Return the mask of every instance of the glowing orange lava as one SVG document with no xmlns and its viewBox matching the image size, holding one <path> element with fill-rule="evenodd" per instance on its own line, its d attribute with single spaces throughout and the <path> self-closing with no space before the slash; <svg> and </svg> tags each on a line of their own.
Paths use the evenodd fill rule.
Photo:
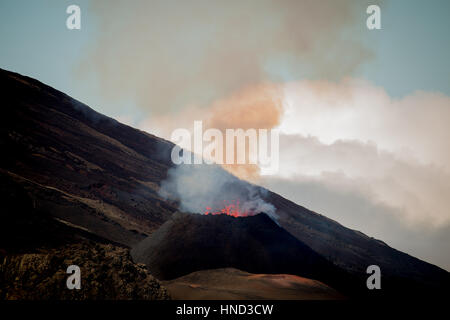
<svg viewBox="0 0 450 320">
<path fill-rule="evenodd" d="M 224 200 L 224 207 L 218 211 L 212 211 L 212 207 L 206 207 L 205 215 L 210 215 L 208 214 L 214 215 L 218 215 L 223 214 L 235 217 L 245 217 L 251 215 L 249 212 L 244 212 L 240 211 L 239 202 L 239 200 L 233 201 L 235 200 L 228 202 Z"/>
</svg>

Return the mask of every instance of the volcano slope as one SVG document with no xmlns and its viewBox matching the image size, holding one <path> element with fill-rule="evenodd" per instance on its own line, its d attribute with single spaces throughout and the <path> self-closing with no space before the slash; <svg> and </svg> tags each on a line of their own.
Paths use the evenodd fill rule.
<svg viewBox="0 0 450 320">
<path fill-rule="evenodd" d="M 4 174 L 23 186 L 33 198 L 36 208 L 51 212 L 54 217 L 85 228 L 107 239 L 129 246 L 140 241 L 163 223 L 176 208 L 170 204 L 161 200 L 157 194 L 158 182 L 163 179 L 170 164 L 170 151 L 171 145 L 163 140 L 119 123 L 113 119 L 104 116 L 66 95 L 35 80 L 5 71 L 0 71 L 0 85 L 4 98 L 2 103 L 3 115 L 0 119 L 0 144 L 3 152 L 0 158 L 0 165 Z"/>
<path fill-rule="evenodd" d="M 56 246 L 71 241 L 83 241 L 87 238 L 94 242 L 103 241 L 127 247 L 135 246 L 162 226 L 178 209 L 176 201 L 167 201 L 158 195 L 159 187 L 171 167 L 170 152 L 173 144 L 157 137 L 120 123 L 115 120 L 100 114 L 76 100 L 36 80 L 0 69 L 0 86 L 2 94 L 2 112 L 0 132 L 0 145 L 2 152 L 0 159 L 0 181 L 7 190 L 13 185 L 22 190 L 33 209 L 33 217 L 22 216 L 17 220 L 14 206 L 4 204 L 21 202 L 8 193 L 3 196 L 11 198 L 0 203 L 2 234 L 0 248 L 3 256 L 38 249 L 37 244 Z M 373 263 L 381 267 L 383 288 L 378 294 L 385 295 L 410 294 L 428 296 L 432 294 L 445 295 L 450 284 L 449 273 L 438 267 L 415 258 L 392 248 L 381 241 L 345 227 L 334 221 L 294 203 L 272 192 L 267 192 L 265 200 L 275 206 L 279 225 L 318 255 L 334 265 L 357 277 L 366 278 L 365 268 Z M 42 224 L 51 229 L 63 230 L 54 238 L 43 232 L 22 232 L 26 230 L 37 230 Z"/>
</svg>

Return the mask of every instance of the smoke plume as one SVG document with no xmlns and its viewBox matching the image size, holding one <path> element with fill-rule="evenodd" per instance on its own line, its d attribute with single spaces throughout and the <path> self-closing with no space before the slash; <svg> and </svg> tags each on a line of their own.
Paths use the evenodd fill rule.
<svg viewBox="0 0 450 320">
<path fill-rule="evenodd" d="M 240 210 L 245 215 L 254 215 L 260 213 L 265 213 L 276 222 L 277 217 L 275 207 L 263 199 L 266 190 L 239 179 L 235 177 L 217 165 L 193 165 L 184 164 L 171 168 L 168 172 L 167 179 L 162 181 L 159 193 L 162 198 L 176 200 L 180 202 L 180 210 L 192 213 L 205 213 L 208 207 L 211 212 L 220 211 L 226 204 L 239 202 Z"/>
<path fill-rule="evenodd" d="M 207 108 L 216 100 L 230 95 L 248 86 L 268 82 L 277 82 L 289 79 L 316 78 L 338 79 L 353 72 L 362 63 L 373 57 L 364 41 L 366 9 L 370 1 L 330 0 L 324 1 L 270 0 L 220 1 L 192 0 L 188 1 L 155 0 L 151 1 L 135 0 L 131 6 L 127 1 L 99 0 L 92 3 L 89 12 L 97 18 L 98 30 L 85 50 L 85 57 L 77 70 L 80 80 L 91 78 L 99 87 L 92 90 L 113 102 L 122 99 L 133 100 L 146 117 L 177 112 L 189 105 Z M 335 57 L 344 57 L 337 62 Z"/>
<path fill-rule="evenodd" d="M 184 128 L 189 130 L 193 136 L 193 124 L 195 120 L 203 120 L 203 130 L 213 128 L 221 131 L 224 138 L 227 129 L 267 129 L 269 133 L 271 129 L 275 128 L 279 125 L 283 115 L 284 86 L 277 84 L 266 83 L 247 87 L 240 90 L 231 95 L 216 101 L 209 107 L 204 109 L 200 108 L 190 107 L 183 110 L 176 114 L 167 115 L 163 115 L 144 120 L 138 126 L 143 130 L 149 132 L 154 132 L 159 136 L 163 137 L 170 140 L 171 132 L 178 128 Z M 235 156 L 234 164 L 223 164 L 224 168 L 239 178 L 254 182 L 258 182 L 260 175 L 260 166 L 248 163 L 242 164 L 237 164 L 237 143 L 229 144 L 224 141 L 223 163 L 225 163 L 226 155 L 232 151 Z M 246 143 L 245 154 L 246 160 L 257 155 L 250 155 L 249 144 L 247 139 Z"/>
</svg>

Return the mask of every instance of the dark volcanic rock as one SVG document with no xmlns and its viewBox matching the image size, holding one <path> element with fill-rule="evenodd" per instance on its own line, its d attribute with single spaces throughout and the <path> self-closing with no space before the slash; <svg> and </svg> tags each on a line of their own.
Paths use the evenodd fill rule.
<svg viewBox="0 0 450 320">
<path fill-rule="evenodd" d="M 21 299 L 32 300 L 73 300 L 116 299 L 125 300 L 132 299 L 147 300 L 168 299 L 169 295 L 156 279 L 149 273 L 144 265 L 136 265 L 131 259 L 128 249 L 118 247 L 111 245 L 84 243 L 80 243 L 62 247 L 58 249 L 46 250 L 36 253 L 0 256 L 0 300 L 14 300 Z M 66 284 L 67 277 L 66 268 L 71 265 L 79 265 L 81 273 L 81 290 L 68 290 Z"/>
<path fill-rule="evenodd" d="M 0 229 L 0 300 L 9 300 L 24 299 L 28 300 L 67 299 L 73 300 L 92 299 L 167 299 L 168 295 L 165 289 L 154 279 L 143 265 L 137 265 L 132 261 L 128 248 L 92 233 L 89 230 L 72 225 L 66 221 L 54 217 L 40 208 L 36 208 L 33 199 L 20 184 L 15 183 L 14 178 L 0 171 L 1 182 L 0 187 L 1 218 Z M 78 290 L 68 290 L 66 286 L 66 268 L 73 264 L 78 265 L 81 269 L 82 288 Z"/>
</svg>

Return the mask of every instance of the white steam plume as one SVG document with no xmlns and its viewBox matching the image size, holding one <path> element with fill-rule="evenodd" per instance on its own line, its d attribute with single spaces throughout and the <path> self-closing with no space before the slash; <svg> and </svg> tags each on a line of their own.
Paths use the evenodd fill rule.
<svg viewBox="0 0 450 320">
<path fill-rule="evenodd" d="M 276 222 L 278 217 L 274 206 L 263 199 L 266 190 L 235 177 L 217 165 L 204 165 L 182 164 L 170 169 L 165 180 L 161 182 L 159 193 L 163 198 L 176 200 L 180 202 L 180 210 L 192 213 L 205 213 L 207 206 L 213 210 L 220 210 L 226 202 L 239 201 L 241 212 L 246 212 L 250 215 L 255 215 L 259 213 L 264 213 Z"/>
</svg>

